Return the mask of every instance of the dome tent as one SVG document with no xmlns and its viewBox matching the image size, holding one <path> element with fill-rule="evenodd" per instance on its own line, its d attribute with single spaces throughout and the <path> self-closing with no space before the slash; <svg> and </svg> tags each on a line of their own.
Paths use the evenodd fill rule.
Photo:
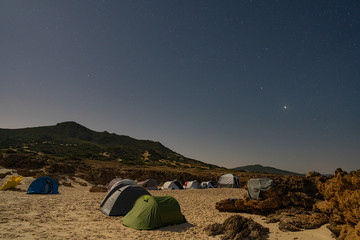
<svg viewBox="0 0 360 240">
<path fill-rule="evenodd" d="M 133 205 L 137 198 L 143 195 L 151 195 L 148 191 L 141 187 L 132 185 L 127 185 L 122 187 L 120 186 L 115 186 L 109 191 L 100 205 L 100 211 L 104 213 L 105 215 L 110 216 L 123 216 L 127 214 L 131 209 Z"/>
<path fill-rule="evenodd" d="M 123 217 L 121 221 L 125 226 L 140 230 L 141 229 L 152 229 L 174 224 L 178 224 L 186 222 L 186 220 L 184 216 L 181 212 L 180 206 L 177 200 L 170 196 L 155 196 L 145 195 L 138 198 L 134 204 L 133 208 L 129 211 L 127 215 Z"/>
<path fill-rule="evenodd" d="M 44 176 L 46 177 L 40 177 L 34 180 L 30 185 L 27 191 L 27 194 L 58 194 L 58 183 L 52 178 L 48 177 Z"/>
<path fill-rule="evenodd" d="M 189 181 L 185 182 L 184 187 L 183 185 L 184 189 L 200 189 L 200 185 L 197 180 L 193 180 L 195 181 Z"/>
<path fill-rule="evenodd" d="M 122 178 L 115 178 L 111 180 L 107 186 L 108 190 L 110 190 L 113 186 L 114 184 L 122 180 Z"/>
<path fill-rule="evenodd" d="M 158 182 L 154 179 L 147 179 L 147 180 L 140 182 L 137 183 L 139 186 L 144 188 L 148 190 L 158 190 Z"/>
<path fill-rule="evenodd" d="M 175 180 L 171 181 L 169 181 L 164 183 L 161 189 L 165 190 L 169 189 L 174 190 L 180 189 L 184 189 L 182 185 L 179 181 Z"/>
<path fill-rule="evenodd" d="M 240 188 L 240 181 L 238 176 L 231 174 L 225 174 L 221 176 L 220 177 L 218 181 L 217 186 L 219 188 Z"/>
<path fill-rule="evenodd" d="M 215 188 L 214 183 L 213 185 L 212 181 L 208 181 L 206 182 L 202 182 L 200 186 L 202 188 Z"/>
<path fill-rule="evenodd" d="M 109 183 L 108 188 L 108 190 L 110 190 L 116 186 L 120 186 L 121 187 L 128 185 L 132 185 L 137 186 L 137 183 L 134 181 L 130 179 L 122 179 L 117 181 L 113 181 L 116 179 L 114 179 Z M 113 182 L 113 183 L 111 186 L 110 183 Z"/>
</svg>

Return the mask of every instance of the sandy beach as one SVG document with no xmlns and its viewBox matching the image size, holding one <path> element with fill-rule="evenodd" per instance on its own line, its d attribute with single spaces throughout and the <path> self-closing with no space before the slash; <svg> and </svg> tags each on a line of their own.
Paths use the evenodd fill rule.
<svg viewBox="0 0 360 240">
<path fill-rule="evenodd" d="M 75 181 L 68 180 L 74 187 L 66 187 L 60 184 L 58 195 L 27 195 L 25 191 L 35 178 L 25 177 L 15 191 L 0 191 L 0 239 L 220 239 L 221 235 L 213 237 L 207 236 L 203 230 L 206 226 L 217 222 L 221 223 L 230 216 L 237 214 L 220 212 L 215 209 L 215 203 L 225 198 L 240 198 L 243 194 L 245 189 L 207 189 L 169 190 L 149 191 L 153 195 L 157 196 L 170 195 L 177 199 L 188 222 L 184 224 L 169 226 L 155 230 L 135 230 L 124 226 L 121 222 L 121 217 L 108 217 L 99 211 L 99 205 L 106 193 L 95 193 L 89 192 L 90 186 L 82 186 L 77 182 L 84 182 L 80 178 Z M 263 239 L 295 239 L 299 240 L 316 239 L 333 239 L 330 232 L 325 225 L 318 229 L 298 232 L 283 232 L 279 230 L 277 223 L 266 224 L 262 216 L 247 214 L 239 214 L 250 218 L 270 229 L 270 234 Z M 0 181 L 0 185 L 7 180 L 9 175 Z"/>
</svg>

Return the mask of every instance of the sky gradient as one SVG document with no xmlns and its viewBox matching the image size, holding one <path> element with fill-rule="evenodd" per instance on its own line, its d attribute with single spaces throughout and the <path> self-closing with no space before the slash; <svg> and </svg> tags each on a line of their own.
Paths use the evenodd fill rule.
<svg viewBox="0 0 360 240">
<path fill-rule="evenodd" d="M 259 164 L 302 173 L 312 170 L 332 174 L 338 166 L 347 171 L 360 169 L 360 1 L 211 1 L 207 0 L 193 1 L 15 1 L 0 1 L 0 128 L 17 128 L 52 125 L 65 121 L 75 121 L 95 131 L 107 131 L 140 139 L 159 141 L 171 149 L 187 157 L 226 167 L 234 167 L 252 164 Z"/>
</svg>

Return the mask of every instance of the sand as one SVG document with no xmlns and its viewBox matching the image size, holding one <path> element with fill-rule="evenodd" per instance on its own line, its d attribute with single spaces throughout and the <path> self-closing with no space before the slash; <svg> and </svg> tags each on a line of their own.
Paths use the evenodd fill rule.
<svg viewBox="0 0 360 240">
<path fill-rule="evenodd" d="M 26 176 L 18 187 L 19 191 L 0 191 L 0 239 L 220 239 L 221 235 L 210 237 L 205 234 L 203 230 L 207 225 L 218 222 L 222 223 L 226 218 L 239 213 L 223 213 L 215 209 L 215 203 L 220 200 L 228 198 L 239 198 L 244 193 L 245 189 L 206 189 L 168 190 L 150 191 L 151 194 L 158 196 L 169 195 L 174 197 L 179 201 L 182 211 L 188 222 L 182 224 L 169 226 L 155 230 L 135 230 L 124 226 L 121 222 L 121 217 L 108 217 L 99 211 L 99 204 L 107 193 L 95 193 L 89 192 L 90 186 L 85 187 L 72 180 L 73 187 L 59 186 L 59 195 L 27 195 L 25 191 L 33 179 Z M 251 217 L 264 226 L 270 228 L 270 234 L 263 239 L 295 239 L 299 240 L 328 239 L 333 239 L 330 232 L 325 225 L 318 229 L 298 232 L 283 232 L 279 230 L 278 223 L 266 224 L 263 217 L 249 214 L 239 214 L 247 217 Z M 7 180 L 9 176 L 0 180 L 0 184 Z"/>
</svg>

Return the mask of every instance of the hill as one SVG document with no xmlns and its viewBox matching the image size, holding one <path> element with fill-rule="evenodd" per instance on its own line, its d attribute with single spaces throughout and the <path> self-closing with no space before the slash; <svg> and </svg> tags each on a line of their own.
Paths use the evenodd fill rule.
<svg viewBox="0 0 360 240">
<path fill-rule="evenodd" d="M 250 165 L 234 168 L 233 169 L 233 170 L 250 172 L 255 173 L 275 174 L 284 175 L 302 175 L 304 174 L 297 173 L 279 169 L 272 167 L 265 167 L 261 165 L 257 164 L 254 165 Z"/>
<path fill-rule="evenodd" d="M 124 165 L 139 165 L 160 166 L 209 169 L 216 169 L 218 166 L 213 165 L 185 157 L 175 152 L 158 142 L 147 140 L 138 140 L 127 136 L 104 132 L 97 132 L 89 129 L 75 122 L 65 122 L 50 126 L 16 129 L 0 129 L 0 153 L 9 152 L 15 153 L 18 155 L 25 155 L 29 158 L 40 158 L 40 156 L 59 160 L 96 160 L 120 163 Z"/>
</svg>

